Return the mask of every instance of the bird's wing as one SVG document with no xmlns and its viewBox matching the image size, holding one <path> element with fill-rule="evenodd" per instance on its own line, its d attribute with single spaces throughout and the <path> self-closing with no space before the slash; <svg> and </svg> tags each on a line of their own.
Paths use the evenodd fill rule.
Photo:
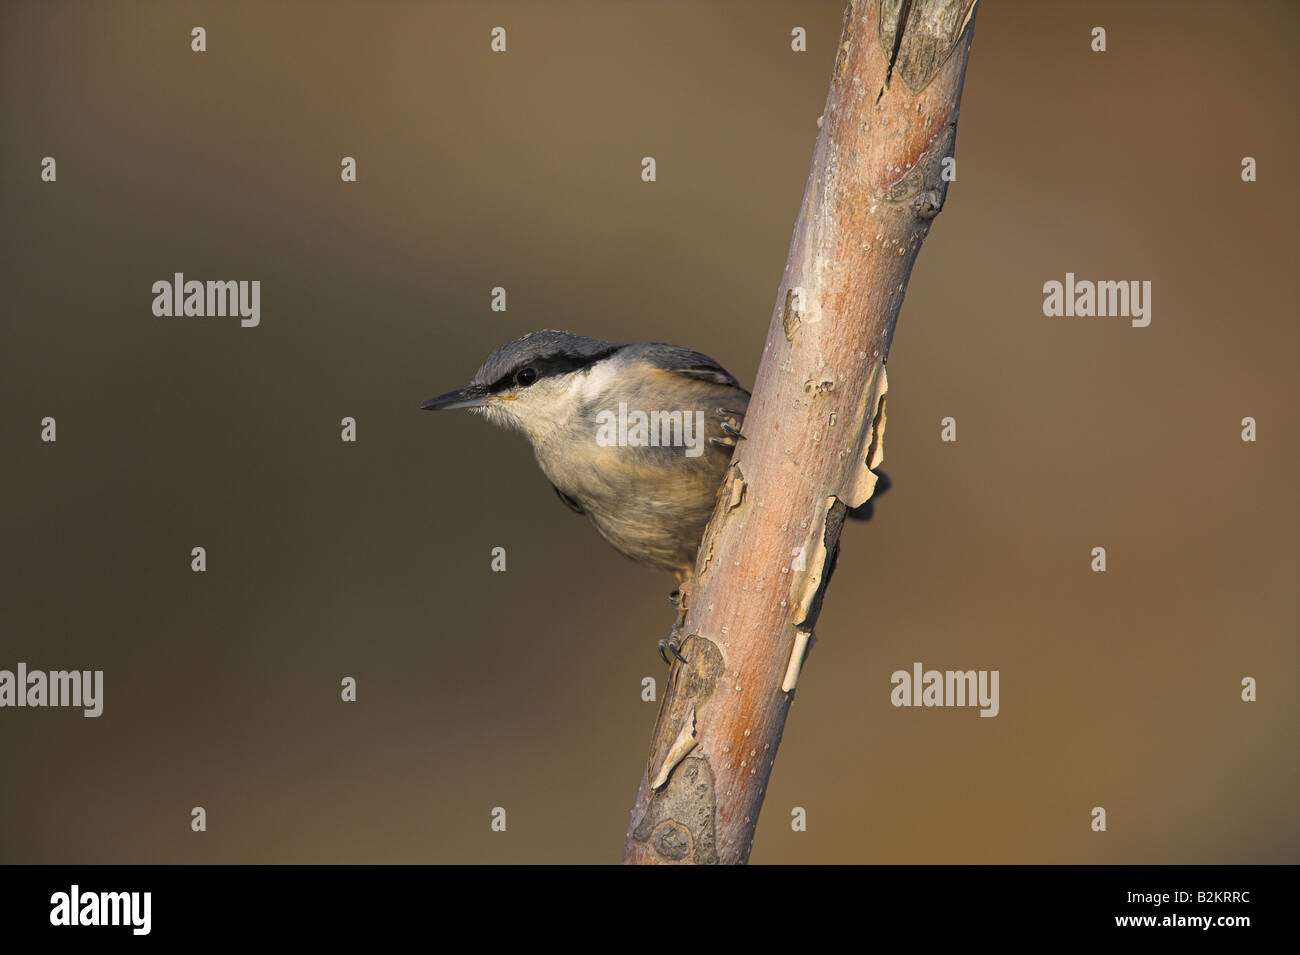
<svg viewBox="0 0 1300 955">
<path fill-rule="evenodd" d="M 560 490 L 557 486 L 552 485 L 555 492 L 561 501 L 574 512 L 581 515 L 586 513 L 580 503 Z"/>
<path fill-rule="evenodd" d="M 680 348 L 655 352 L 657 363 L 664 370 L 692 378 L 738 389 L 748 395 L 748 391 L 742 388 L 737 380 L 718 363 L 704 354 Z"/>
</svg>

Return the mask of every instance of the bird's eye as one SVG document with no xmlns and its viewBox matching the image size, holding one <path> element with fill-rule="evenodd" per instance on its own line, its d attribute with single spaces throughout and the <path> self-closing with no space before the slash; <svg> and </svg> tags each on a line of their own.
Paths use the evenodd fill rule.
<svg viewBox="0 0 1300 955">
<path fill-rule="evenodd" d="M 533 383 L 537 377 L 537 372 L 532 368 L 524 368 L 517 373 L 515 377 L 516 383 L 521 386 L 527 386 Z"/>
</svg>

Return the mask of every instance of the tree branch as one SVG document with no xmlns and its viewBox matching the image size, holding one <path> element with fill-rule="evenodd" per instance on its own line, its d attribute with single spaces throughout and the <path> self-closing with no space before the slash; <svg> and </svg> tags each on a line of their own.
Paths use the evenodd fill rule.
<svg viewBox="0 0 1300 955">
<path fill-rule="evenodd" d="M 799 673 L 834 565 L 846 509 L 863 505 L 875 488 L 885 422 L 885 359 L 916 254 L 945 198 L 961 93 L 973 32 L 974 0 L 854 0 L 848 9 L 811 169 L 743 432 L 700 549 L 695 578 L 682 589 L 688 612 L 682 652 L 690 665 L 674 665 L 626 838 L 625 863 L 745 863 Z"/>
</svg>

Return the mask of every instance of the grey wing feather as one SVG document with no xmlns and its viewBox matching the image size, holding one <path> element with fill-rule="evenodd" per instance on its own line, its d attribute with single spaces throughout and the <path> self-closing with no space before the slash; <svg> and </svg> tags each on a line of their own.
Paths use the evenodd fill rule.
<svg viewBox="0 0 1300 955">
<path fill-rule="evenodd" d="M 696 379 L 739 389 L 748 395 L 748 391 L 742 388 L 737 380 L 719 364 L 707 355 L 677 346 L 660 343 L 648 343 L 640 347 L 653 354 L 656 364 L 662 369 Z"/>
</svg>

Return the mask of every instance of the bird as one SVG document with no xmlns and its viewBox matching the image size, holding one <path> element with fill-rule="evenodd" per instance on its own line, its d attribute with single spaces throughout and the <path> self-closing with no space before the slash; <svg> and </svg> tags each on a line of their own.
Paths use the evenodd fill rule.
<svg viewBox="0 0 1300 955">
<path fill-rule="evenodd" d="M 686 609 L 681 589 L 693 576 L 698 550 L 737 442 L 741 439 L 751 393 L 714 359 L 692 349 L 660 342 L 616 343 L 555 329 L 530 332 L 497 348 L 484 360 L 469 384 L 423 402 L 422 410 L 468 410 L 497 426 L 523 434 L 530 443 L 540 469 L 566 507 L 587 517 L 608 543 L 633 561 L 672 573 L 678 586 L 670 596 L 680 611 L 668 638 L 659 641 L 659 655 L 686 661 L 679 650 Z"/>
</svg>

